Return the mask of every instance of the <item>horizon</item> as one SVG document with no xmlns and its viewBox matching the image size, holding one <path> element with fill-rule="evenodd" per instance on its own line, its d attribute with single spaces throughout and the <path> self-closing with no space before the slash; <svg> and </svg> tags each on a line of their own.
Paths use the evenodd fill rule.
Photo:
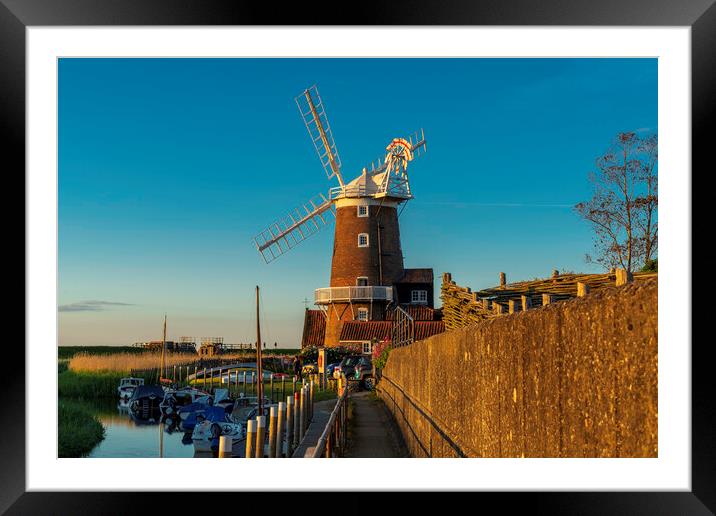
<svg viewBox="0 0 716 516">
<path fill-rule="evenodd" d="M 324 102 L 348 181 L 379 155 L 390 140 L 424 128 L 428 152 L 413 161 L 408 169 L 415 198 L 405 205 L 399 221 L 406 268 L 433 267 L 437 305 L 441 273 L 450 271 L 458 283 L 478 289 L 496 285 L 501 270 L 510 282 L 549 276 L 553 269 L 586 273 L 603 271 L 582 259 L 592 248 L 592 230 L 571 208 L 592 194 L 587 175 L 619 131 L 657 132 L 657 60 L 629 58 L 529 59 L 107 59 L 61 58 L 58 65 L 58 268 L 58 346 L 129 346 L 134 342 L 160 339 L 164 314 L 168 313 L 167 340 L 179 340 L 179 336 L 222 336 L 228 344 L 255 340 L 255 285 L 261 285 L 261 330 L 268 349 L 300 347 L 305 298 L 311 308 L 314 288 L 329 286 L 332 225 L 276 261 L 265 265 L 250 239 L 276 218 L 336 184 L 326 180 L 293 98 L 315 83 Z"/>
</svg>

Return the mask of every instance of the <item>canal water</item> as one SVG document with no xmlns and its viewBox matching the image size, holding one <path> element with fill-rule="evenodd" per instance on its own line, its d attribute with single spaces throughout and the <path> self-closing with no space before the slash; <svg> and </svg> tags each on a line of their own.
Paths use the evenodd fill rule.
<svg viewBox="0 0 716 516">
<path fill-rule="evenodd" d="M 134 419 L 124 408 L 118 408 L 116 401 L 93 406 L 96 415 L 105 429 L 105 439 L 92 450 L 87 457 L 110 458 L 138 458 L 179 457 L 190 458 L 195 456 L 194 447 L 190 436 L 159 421 L 143 421 Z M 210 456 L 202 453 L 196 456 Z"/>
</svg>

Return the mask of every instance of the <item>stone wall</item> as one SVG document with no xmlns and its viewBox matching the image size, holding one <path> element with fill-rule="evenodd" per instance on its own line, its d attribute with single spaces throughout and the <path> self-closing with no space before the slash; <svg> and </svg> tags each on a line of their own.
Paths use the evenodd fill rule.
<svg viewBox="0 0 716 516">
<path fill-rule="evenodd" d="M 657 411 L 657 279 L 650 279 L 639 283 L 607 288 L 586 296 L 480 322 L 392 350 L 377 390 L 395 417 L 413 457 L 656 457 L 658 452 Z"/>
</svg>

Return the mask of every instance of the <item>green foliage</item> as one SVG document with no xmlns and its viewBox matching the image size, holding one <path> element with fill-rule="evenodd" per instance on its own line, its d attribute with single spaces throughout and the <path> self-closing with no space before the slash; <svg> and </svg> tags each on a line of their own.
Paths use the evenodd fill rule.
<svg viewBox="0 0 716 516">
<path fill-rule="evenodd" d="M 642 272 L 658 272 L 658 259 L 659 258 L 651 260 L 651 259 L 646 260 L 644 265 L 641 269 Z"/>
<path fill-rule="evenodd" d="M 58 403 L 58 457 L 81 457 L 86 455 L 100 442 L 104 439 L 104 429 L 99 421 L 86 406 L 80 402 L 60 399 Z"/>
<path fill-rule="evenodd" d="M 117 389 L 120 379 L 127 375 L 119 372 L 99 372 L 87 373 L 83 372 L 79 373 L 71 370 L 66 370 L 58 374 L 58 394 L 60 398 L 75 398 L 88 399 L 118 397 Z M 148 375 L 145 379 L 145 383 L 151 383 L 151 379 Z"/>
<path fill-rule="evenodd" d="M 355 350 L 351 348 L 343 346 L 339 346 L 335 347 L 326 347 L 326 365 L 337 362 L 339 362 L 346 356 L 356 354 Z M 318 351 L 319 347 L 308 347 L 304 348 L 300 351 L 299 356 L 303 361 L 304 364 L 309 363 L 316 363 L 318 359 Z"/>
</svg>

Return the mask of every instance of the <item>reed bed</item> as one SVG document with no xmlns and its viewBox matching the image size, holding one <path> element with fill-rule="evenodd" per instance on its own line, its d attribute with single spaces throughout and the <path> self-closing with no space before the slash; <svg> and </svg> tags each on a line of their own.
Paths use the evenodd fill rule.
<svg viewBox="0 0 716 516">
<path fill-rule="evenodd" d="M 128 373 L 133 370 L 144 370 L 158 368 L 161 361 L 161 353 L 131 353 L 124 352 L 106 355 L 93 355 L 85 353 L 81 353 L 72 357 L 69 362 L 69 370 L 76 372 L 107 372 Z M 176 353 L 166 353 L 165 358 L 165 365 L 169 367 L 185 365 L 192 365 L 199 361 L 199 357 L 195 355 Z"/>
</svg>

